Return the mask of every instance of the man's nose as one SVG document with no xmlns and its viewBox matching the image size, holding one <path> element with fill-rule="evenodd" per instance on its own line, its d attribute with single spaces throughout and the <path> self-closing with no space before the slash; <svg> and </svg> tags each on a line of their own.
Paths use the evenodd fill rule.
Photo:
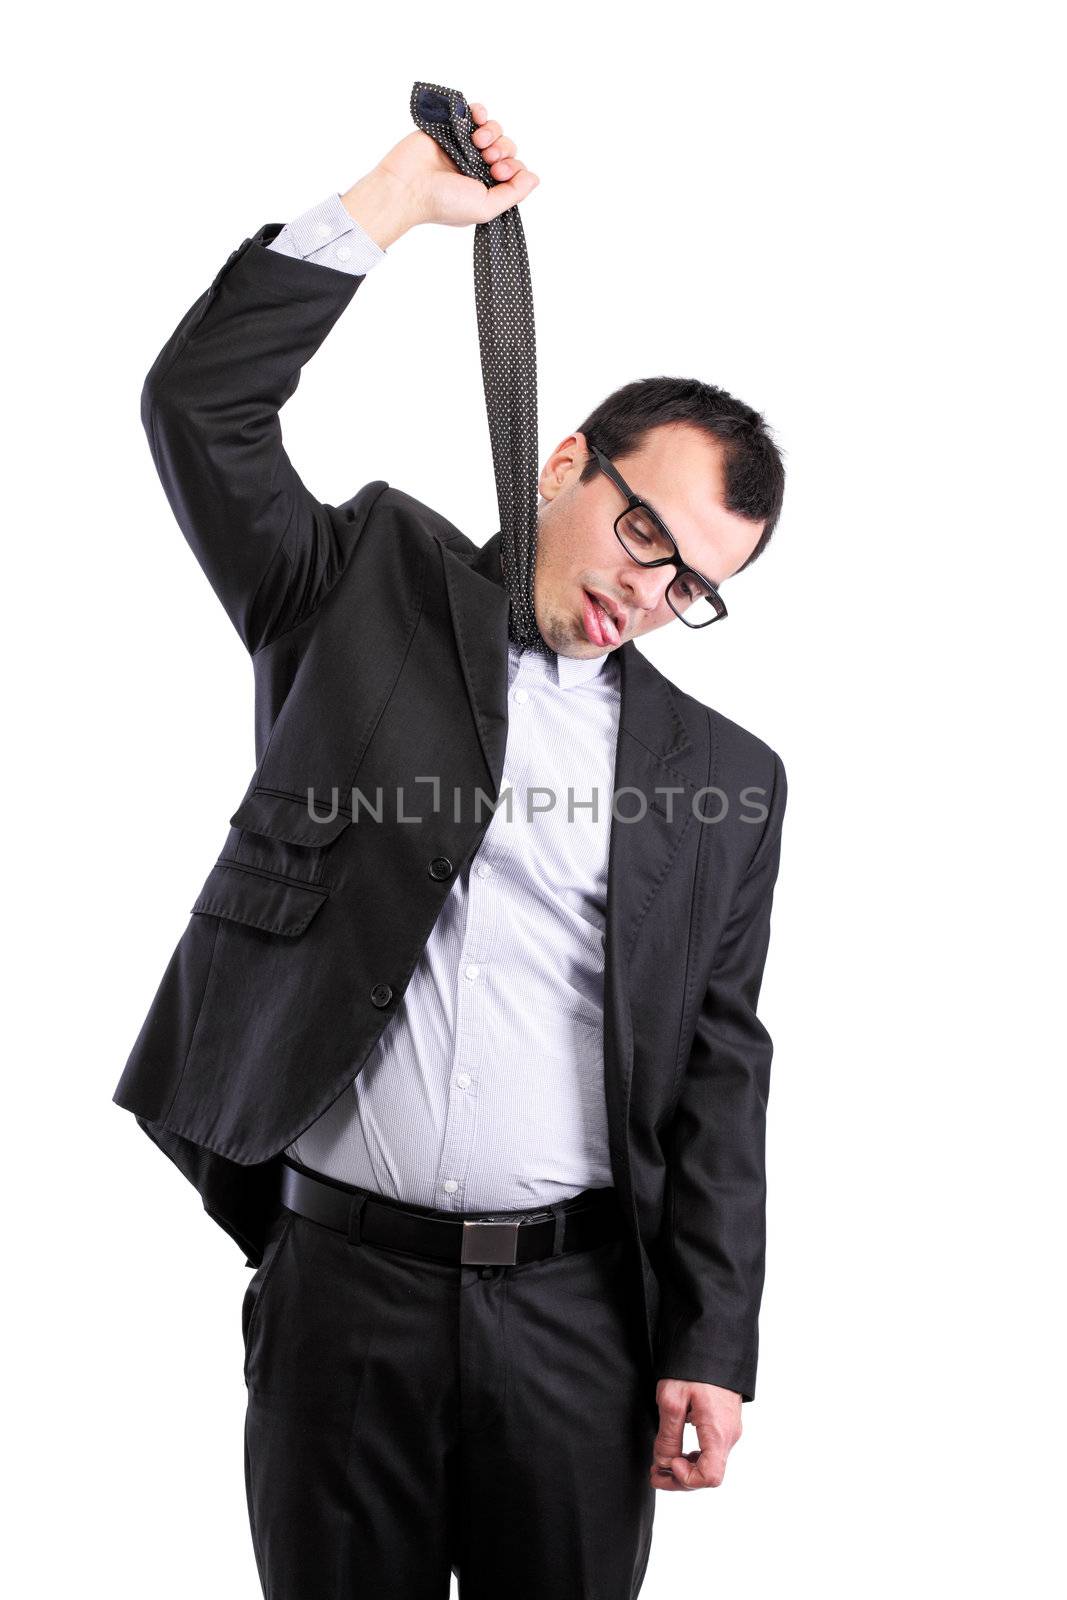
<svg viewBox="0 0 1067 1600">
<path fill-rule="evenodd" d="M 675 576 L 675 569 L 672 565 L 656 568 L 641 568 L 632 563 L 623 576 L 623 584 L 632 597 L 632 605 L 635 610 L 653 612 L 664 602 L 666 589 Z"/>
</svg>

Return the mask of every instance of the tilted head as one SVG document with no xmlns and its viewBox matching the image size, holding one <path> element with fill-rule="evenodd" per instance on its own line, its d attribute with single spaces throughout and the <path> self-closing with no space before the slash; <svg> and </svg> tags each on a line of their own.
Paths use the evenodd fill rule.
<svg viewBox="0 0 1067 1600">
<path fill-rule="evenodd" d="M 677 565 L 642 566 L 616 535 L 616 521 L 628 504 L 622 491 L 601 467 L 592 447 L 599 449 L 634 493 L 651 506 L 673 538 L 681 560 L 717 588 L 762 553 L 779 519 L 785 489 L 781 454 L 760 414 L 721 389 L 695 380 L 659 377 L 632 382 L 611 395 L 556 447 L 541 469 L 534 602 L 538 625 L 547 643 L 562 655 L 591 658 L 672 621 L 683 627 L 666 591 L 688 619 L 712 613 L 695 580 L 680 578 Z M 621 525 L 632 551 L 644 547 L 645 533 L 655 529 L 637 513 Z M 590 589 L 604 601 L 619 623 L 616 634 L 590 608 Z M 658 559 L 665 547 L 661 541 L 647 547 Z"/>
</svg>

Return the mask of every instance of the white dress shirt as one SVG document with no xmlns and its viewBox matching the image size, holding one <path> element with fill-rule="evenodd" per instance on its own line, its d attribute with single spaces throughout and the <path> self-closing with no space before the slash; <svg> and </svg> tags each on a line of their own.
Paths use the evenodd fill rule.
<svg viewBox="0 0 1067 1600">
<path fill-rule="evenodd" d="M 613 652 L 588 660 L 521 650 L 508 639 L 509 723 L 500 802 L 476 853 L 457 876 L 399 1005 L 349 1088 L 286 1151 L 312 1169 L 402 1201 L 454 1211 L 521 1209 L 557 1202 L 589 1188 L 611 1187 L 603 1055 L 603 995 L 608 853 L 620 695 L 618 662 Z M 362 275 L 386 255 L 333 195 L 284 228 L 268 248 Z"/>
</svg>

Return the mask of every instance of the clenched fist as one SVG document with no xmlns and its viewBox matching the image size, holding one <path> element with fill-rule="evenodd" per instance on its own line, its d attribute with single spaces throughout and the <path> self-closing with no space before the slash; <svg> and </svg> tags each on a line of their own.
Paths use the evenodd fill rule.
<svg viewBox="0 0 1067 1600">
<path fill-rule="evenodd" d="M 341 197 L 347 209 L 383 249 L 410 228 L 424 222 L 465 227 L 488 221 L 525 199 L 540 181 L 516 155 L 517 145 L 479 103 L 471 103 L 472 139 L 496 183 L 489 185 L 461 174 L 435 140 L 416 128 L 388 152 L 376 167 Z"/>
</svg>

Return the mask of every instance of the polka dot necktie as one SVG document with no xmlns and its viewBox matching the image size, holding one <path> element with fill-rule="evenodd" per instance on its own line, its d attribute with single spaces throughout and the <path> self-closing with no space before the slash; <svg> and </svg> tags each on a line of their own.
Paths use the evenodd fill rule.
<svg viewBox="0 0 1067 1600">
<path fill-rule="evenodd" d="M 513 205 L 496 218 L 474 225 L 474 278 L 480 353 L 501 526 L 501 551 L 505 586 L 510 598 L 509 635 L 519 646 L 554 656 L 537 625 L 533 601 L 537 532 L 538 439 L 535 329 L 528 256 L 518 205 Z M 472 140 L 473 124 L 465 98 L 454 89 L 419 81 L 413 85 L 409 107 L 417 127 L 436 141 L 463 174 L 491 186 L 497 182 Z"/>
</svg>

